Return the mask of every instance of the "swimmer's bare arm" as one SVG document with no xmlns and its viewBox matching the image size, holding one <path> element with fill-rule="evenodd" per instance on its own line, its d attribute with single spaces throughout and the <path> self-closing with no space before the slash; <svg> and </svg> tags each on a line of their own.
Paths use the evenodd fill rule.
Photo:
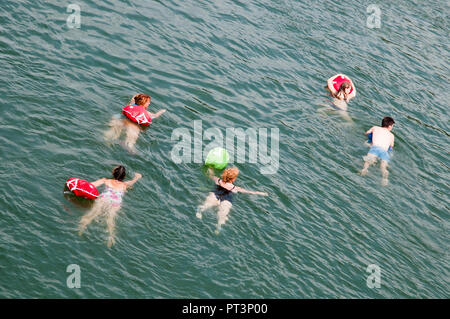
<svg viewBox="0 0 450 319">
<path fill-rule="evenodd" d="M 394 146 L 394 140 L 395 138 L 393 134 L 392 135 L 392 141 L 390 146 L 392 150 Z"/>
<path fill-rule="evenodd" d="M 139 94 L 135 94 L 131 99 L 129 103 L 130 104 L 128 105 L 135 104 L 135 97 Z"/>
<path fill-rule="evenodd" d="M 351 79 L 349 79 L 351 85 L 353 89 L 351 93 L 348 95 L 347 100 L 348 101 L 356 96 L 356 89 Z"/>
<path fill-rule="evenodd" d="M 161 115 L 165 112 L 167 111 L 164 109 L 157 112 L 158 113 L 154 113 L 148 112 L 148 113 L 152 119 L 155 119 Z"/>
<path fill-rule="evenodd" d="M 218 184 L 219 178 L 215 176 L 214 177 L 214 172 L 212 168 L 210 166 L 208 169 L 208 177 L 213 180 L 216 184 Z"/>
<path fill-rule="evenodd" d="M 371 127 L 367 132 L 366 130 L 365 135 L 367 135 L 371 133 L 373 133 L 375 126 Z"/>
<path fill-rule="evenodd" d="M 334 76 L 332 77 L 327 80 L 327 84 L 328 88 L 330 91 L 332 95 L 336 95 L 337 93 L 336 89 L 335 91 L 332 81 L 333 83 L 333 79 L 337 76 Z"/>
<path fill-rule="evenodd" d="M 268 196 L 268 193 L 264 192 L 254 191 L 247 190 L 240 187 L 236 186 L 234 190 L 237 192 L 252 194 L 267 196 Z"/>
<path fill-rule="evenodd" d="M 105 183 L 106 179 L 107 178 L 104 178 L 97 180 L 91 183 L 93 186 L 98 187 Z"/>
<path fill-rule="evenodd" d="M 128 188 L 132 187 L 135 182 L 141 178 L 142 178 L 142 175 L 139 173 L 135 173 L 135 175 L 133 179 L 129 181 L 125 182 L 127 188 Z"/>
</svg>

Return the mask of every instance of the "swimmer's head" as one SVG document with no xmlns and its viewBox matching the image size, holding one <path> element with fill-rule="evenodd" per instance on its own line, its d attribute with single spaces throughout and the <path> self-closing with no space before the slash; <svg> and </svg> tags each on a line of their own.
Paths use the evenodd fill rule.
<svg viewBox="0 0 450 319">
<path fill-rule="evenodd" d="M 148 95 L 144 94 L 139 94 L 137 95 L 136 95 L 134 100 L 136 105 L 143 106 L 145 108 L 147 108 L 149 106 L 151 98 Z"/>
<path fill-rule="evenodd" d="M 233 183 L 236 179 L 239 173 L 239 172 L 238 168 L 234 167 L 232 168 L 227 168 L 222 174 L 222 175 L 221 179 L 226 183 Z"/>
<path fill-rule="evenodd" d="M 116 167 L 115 167 L 112 172 L 113 176 L 115 180 L 121 181 L 125 178 L 126 174 L 126 172 L 125 167 L 124 167 L 120 165 Z"/>
<path fill-rule="evenodd" d="M 348 94 L 349 94 L 351 89 L 351 85 L 350 82 L 346 81 L 344 83 L 343 81 L 337 93 L 337 95 L 343 95 L 344 99 L 346 99 Z"/>
<path fill-rule="evenodd" d="M 381 127 L 382 126 L 384 128 L 388 128 L 392 129 L 392 127 L 395 123 L 394 119 L 391 117 L 384 117 L 382 121 Z"/>
<path fill-rule="evenodd" d="M 345 82 L 342 83 L 340 88 L 343 88 L 344 92 L 348 94 L 349 94 L 351 89 L 351 85 L 350 82 L 345 81 Z"/>
</svg>

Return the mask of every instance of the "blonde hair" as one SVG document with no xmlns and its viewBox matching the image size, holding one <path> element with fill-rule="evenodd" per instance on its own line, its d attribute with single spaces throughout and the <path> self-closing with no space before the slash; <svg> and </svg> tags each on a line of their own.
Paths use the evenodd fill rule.
<svg viewBox="0 0 450 319">
<path fill-rule="evenodd" d="M 231 182 L 235 179 L 236 179 L 239 173 L 239 172 L 238 168 L 235 167 L 226 169 L 225 170 L 222 174 L 221 179 L 226 183 Z"/>
<path fill-rule="evenodd" d="M 138 105 L 142 106 L 146 104 L 151 99 L 150 96 L 149 96 L 145 94 L 138 94 L 137 96 L 136 94 L 134 101 L 135 99 L 135 104 Z"/>
</svg>

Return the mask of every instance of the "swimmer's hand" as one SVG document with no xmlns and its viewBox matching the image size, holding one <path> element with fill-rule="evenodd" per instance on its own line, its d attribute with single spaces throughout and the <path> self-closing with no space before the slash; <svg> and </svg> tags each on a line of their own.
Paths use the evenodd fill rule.
<svg viewBox="0 0 450 319">
<path fill-rule="evenodd" d="M 264 192 L 254 191 L 244 189 L 240 187 L 236 186 L 235 189 L 238 192 L 252 194 L 266 196 L 268 196 L 268 193 Z"/>
<path fill-rule="evenodd" d="M 266 196 L 268 196 L 268 193 L 266 192 L 252 191 L 249 192 L 252 194 Z"/>
<path fill-rule="evenodd" d="M 156 113 L 152 113 L 148 112 L 151 118 L 154 119 L 155 119 L 161 115 L 165 112 L 167 111 L 164 109 L 162 110 L 161 110 Z"/>
<path fill-rule="evenodd" d="M 142 174 L 138 173 L 135 173 L 135 175 L 133 179 L 129 181 L 125 182 L 125 183 L 127 187 L 128 188 L 132 187 L 135 182 L 141 178 L 142 178 Z"/>
<path fill-rule="evenodd" d="M 131 99 L 129 103 L 129 105 L 135 104 L 135 97 L 139 94 L 135 94 Z"/>
</svg>

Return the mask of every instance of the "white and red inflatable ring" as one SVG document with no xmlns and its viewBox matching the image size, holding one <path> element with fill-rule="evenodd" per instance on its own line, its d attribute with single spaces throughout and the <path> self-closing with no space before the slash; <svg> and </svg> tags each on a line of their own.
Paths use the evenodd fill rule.
<svg viewBox="0 0 450 319">
<path fill-rule="evenodd" d="M 339 75 L 335 77 L 332 82 L 333 86 L 336 91 L 339 91 L 339 89 L 342 83 L 345 82 L 349 82 L 351 84 L 351 82 L 348 78 L 344 76 Z M 351 85 L 350 92 L 348 93 L 352 93 L 353 89 L 353 86 Z"/>
<path fill-rule="evenodd" d="M 90 183 L 87 181 L 81 179 L 73 178 L 69 178 L 66 182 L 67 187 L 77 196 L 82 197 L 89 199 L 96 199 L 99 195 L 99 193 L 95 186 Z"/>
<path fill-rule="evenodd" d="M 127 106 L 123 108 L 122 113 L 128 118 L 132 121 L 138 124 L 143 125 L 149 125 L 152 121 L 150 116 L 143 106 L 137 105 L 127 105 Z"/>
</svg>

